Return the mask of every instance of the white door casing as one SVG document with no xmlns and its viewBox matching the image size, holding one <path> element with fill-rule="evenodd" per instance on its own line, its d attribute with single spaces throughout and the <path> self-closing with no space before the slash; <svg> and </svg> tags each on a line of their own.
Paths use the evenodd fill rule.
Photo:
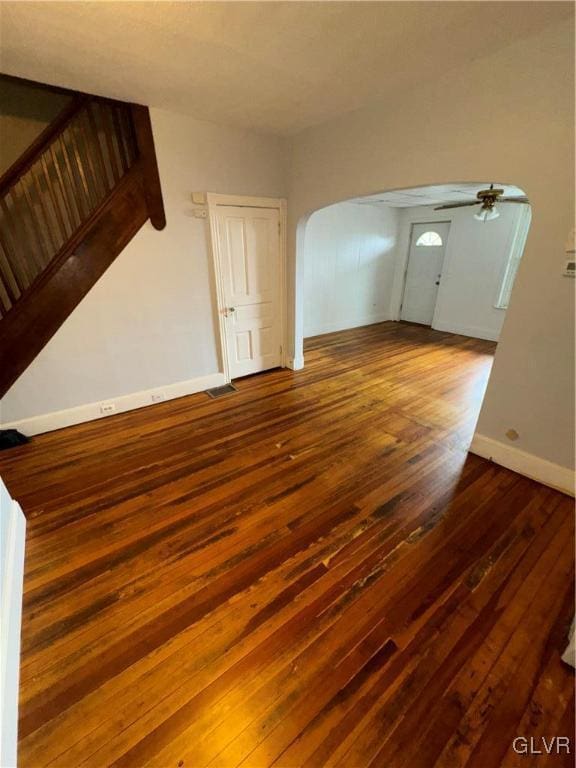
<svg viewBox="0 0 576 768">
<path fill-rule="evenodd" d="M 225 372 L 229 380 L 282 365 L 282 280 L 281 257 L 281 218 L 279 208 L 239 205 L 218 204 L 211 208 L 211 221 L 215 250 L 218 256 L 215 260 L 216 278 L 219 286 L 218 300 Z"/>
<path fill-rule="evenodd" d="M 11 498 L 4 484 L 0 478 L 0 767 L 5 768 L 16 768 L 17 762 L 18 699 L 19 693 L 20 645 L 26 520 L 18 503 Z"/>
<path fill-rule="evenodd" d="M 441 276 L 450 224 L 449 222 L 413 223 L 411 235 L 400 318 L 407 321 L 428 325 L 432 324 Z M 417 245 L 418 239 L 426 232 L 433 232 L 440 236 L 442 245 Z"/>
</svg>

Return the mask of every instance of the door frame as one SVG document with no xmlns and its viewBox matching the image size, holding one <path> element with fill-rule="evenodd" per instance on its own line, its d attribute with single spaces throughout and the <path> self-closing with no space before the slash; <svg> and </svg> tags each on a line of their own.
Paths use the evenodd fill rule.
<svg viewBox="0 0 576 768">
<path fill-rule="evenodd" d="M 401 312 L 404 296 L 413 230 L 414 225 L 423 224 L 435 225 L 442 223 L 450 224 L 450 229 L 453 223 L 452 218 L 446 216 L 446 212 L 441 212 L 445 215 L 430 213 L 418 216 L 408 213 L 405 222 L 408 226 L 402 227 L 403 231 L 399 239 L 399 252 L 402 258 L 396 270 L 391 301 L 391 320 L 401 321 Z M 449 245 L 450 239 L 448 235 L 442 266 L 442 275 L 449 262 Z M 442 288 L 442 282 L 438 291 L 432 323 L 430 327 L 433 328 L 441 296 Z"/>
<path fill-rule="evenodd" d="M 452 224 L 452 220 L 443 220 L 423 221 L 415 220 L 410 223 L 408 242 L 408 246 L 406 254 L 402 284 L 402 291 L 398 313 L 398 319 L 401 320 L 402 307 L 403 307 L 409 263 L 413 237 L 413 231 L 416 226 L 434 224 L 449 224 L 449 229 L 448 236 L 444 245 L 444 253 L 441 265 L 441 275 L 443 275 L 448 249 L 448 244 L 450 229 Z M 436 295 L 433 314 L 429 327 L 433 328 L 437 312 L 437 308 L 440 296 L 441 282 Z"/>
<path fill-rule="evenodd" d="M 222 271 L 222 258 L 216 220 L 218 206 L 229 206 L 278 210 L 280 229 L 279 233 L 280 327 L 281 349 L 281 367 L 286 368 L 287 356 L 287 269 L 286 263 L 287 199 L 213 193 L 207 193 L 206 197 L 208 212 L 213 283 L 212 290 L 212 302 L 218 321 L 218 335 L 220 351 L 220 364 L 227 383 L 231 381 L 227 339 L 227 326 L 223 312 L 225 308 L 224 285 Z"/>
</svg>

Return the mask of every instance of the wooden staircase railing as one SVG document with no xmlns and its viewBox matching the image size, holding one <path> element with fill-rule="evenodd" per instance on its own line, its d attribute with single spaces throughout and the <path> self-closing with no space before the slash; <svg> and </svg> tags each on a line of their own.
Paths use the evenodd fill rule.
<svg viewBox="0 0 576 768">
<path fill-rule="evenodd" d="M 158 229 L 166 226 L 148 108 L 95 97 L 77 96 L 45 130 L 20 158 L 0 179 L 0 398 L 24 370 L 98 278 L 147 219 Z"/>
</svg>

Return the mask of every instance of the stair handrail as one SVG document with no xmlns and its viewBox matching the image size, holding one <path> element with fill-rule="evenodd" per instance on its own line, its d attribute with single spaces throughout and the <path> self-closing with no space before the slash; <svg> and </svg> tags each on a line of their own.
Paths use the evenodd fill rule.
<svg viewBox="0 0 576 768">
<path fill-rule="evenodd" d="M 4 196 L 30 169 L 54 140 L 82 110 L 90 100 L 90 96 L 80 95 L 72 96 L 72 99 L 46 127 L 20 156 L 0 177 L 0 196 Z"/>
<path fill-rule="evenodd" d="M 0 397 L 5 393 L 32 361 L 103 273 L 147 220 L 157 229 L 162 229 L 166 224 L 149 110 L 145 106 L 87 94 L 77 94 L 59 113 L 20 157 L 0 178 L 0 357 Z"/>
</svg>

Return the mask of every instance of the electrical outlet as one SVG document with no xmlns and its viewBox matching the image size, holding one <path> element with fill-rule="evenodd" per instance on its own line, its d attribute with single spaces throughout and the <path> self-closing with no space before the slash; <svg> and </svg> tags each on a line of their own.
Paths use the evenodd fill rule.
<svg viewBox="0 0 576 768">
<path fill-rule="evenodd" d="M 101 403 L 100 408 L 100 412 L 104 415 L 108 415 L 113 413 L 117 410 L 116 409 L 115 403 Z"/>
<path fill-rule="evenodd" d="M 153 403 L 157 403 L 165 401 L 165 395 L 163 392 L 160 392 L 152 394 L 151 398 L 151 402 Z"/>
</svg>

